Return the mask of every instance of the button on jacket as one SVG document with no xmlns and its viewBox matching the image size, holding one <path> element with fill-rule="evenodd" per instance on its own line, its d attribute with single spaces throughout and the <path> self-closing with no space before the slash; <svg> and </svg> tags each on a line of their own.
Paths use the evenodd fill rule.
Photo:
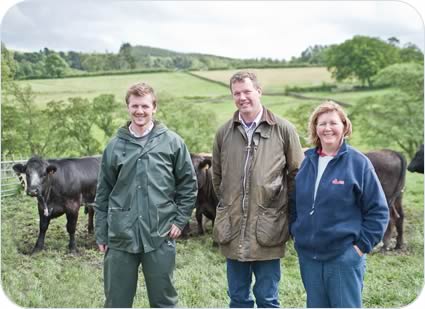
<svg viewBox="0 0 425 309">
<path fill-rule="evenodd" d="M 219 243 L 221 252 L 228 258 L 241 261 L 269 260 L 279 258 L 284 255 L 285 244 L 289 236 L 288 225 L 288 191 L 293 187 L 294 177 L 303 158 L 303 155 L 298 136 L 292 124 L 285 120 L 278 117 L 263 107 L 263 114 L 250 143 L 236 111 L 233 118 L 222 126 L 217 132 L 213 149 L 213 181 L 214 189 L 220 199 L 213 231 L 215 240 Z"/>
<path fill-rule="evenodd" d="M 158 248 L 167 236 L 173 223 L 182 230 L 190 218 L 195 203 L 197 192 L 196 177 L 187 147 L 179 136 L 166 128 L 163 124 L 155 121 L 154 126 L 144 146 L 128 131 L 128 124 L 118 130 L 117 136 L 110 141 L 103 154 L 96 196 L 96 218 L 95 222 L 96 240 L 98 244 L 106 244 L 111 248 L 132 253 L 149 252 Z"/>
</svg>

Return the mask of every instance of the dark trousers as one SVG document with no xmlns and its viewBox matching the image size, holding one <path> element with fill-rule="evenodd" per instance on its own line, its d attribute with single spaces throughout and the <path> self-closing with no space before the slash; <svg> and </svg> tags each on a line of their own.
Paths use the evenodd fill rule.
<svg viewBox="0 0 425 309">
<path fill-rule="evenodd" d="M 281 277 L 280 264 L 280 260 L 278 259 L 263 261 L 242 262 L 235 260 L 227 259 L 228 294 L 230 298 L 230 308 L 254 308 L 254 301 L 251 295 L 251 286 L 253 273 L 255 277 L 255 283 L 253 289 L 256 304 L 258 308 L 275 308 L 279 307 L 278 294 L 278 285 Z"/>
<path fill-rule="evenodd" d="M 135 254 L 112 249 L 108 249 L 105 255 L 104 262 L 104 289 L 106 298 L 105 307 L 110 308 L 131 308 L 136 291 L 138 278 L 138 268 L 141 263 L 145 280 L 150 306 L 154 308 L 161 307 L 175 307 L 177 303 L 177 293 L 172 283 L 175 266 L 175 257 L 176 253 L 175 246 L 175 241 L 166 240 L 159 248 L 152 252 Z"/>
<path fill-rule="evenodd" d="M 299 255 L 300 268 L 302 279 L 307 295 L 307 308 L 357 308 L 362 307 L 362 296 L 363 282 L 366 265 L 365 256 L 360 257 L 354 247 L 350 246 L 345 252 L 335 258 L 328 261 L 319 261 Z"/>
</svg>

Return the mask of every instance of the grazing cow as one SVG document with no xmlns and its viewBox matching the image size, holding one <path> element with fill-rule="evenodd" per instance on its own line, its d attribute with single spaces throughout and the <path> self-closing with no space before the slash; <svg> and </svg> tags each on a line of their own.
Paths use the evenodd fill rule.
<svg viewBox="0 0 425 309">
<path fill-rule="evenodd" d="M 25 165 L 15 164 L 12 169 L 17 173 L 25 173 L 27 184 L 26 194 L 37 199 L 38 203 L 39 221 L 39 233 L 38 238 L 32 252 L 33 253 L 43 250 L 45 235 L 51 220 L 66 213 L 67 223 L 66 227 L 69 234 L 69 250 L 73 253 L 77 252 L 75 240 L 75 234 L 79 211 L 81 203 L 89 204 L 94 203 L 99 168 L 100 158 L 90 157 L 71 159 L 45 160 L 38 157 L 31 157 Z M 89 217 L 89 232 L 93 232 L 93 210 L 90 206 Z"/>
<path fill-rule="evenodd" d="M 422 144 L 419 149 L 416 153 L 414 157 L 410 163 L 407 168 L 409 172 L 415 172 L 419 173 L 424 174 L 424 144 Z"/>
<path fill-rule="evenodd" d="M 397 237 L 395 249 L 401 249 L 404 243 L 403 236 L 404 210 L 403 212 L 402 200 L 405 183 L 406 169 L 406 161 L 403 155 L 397 152 L 390 150 L 381 150 L 377 151 L 369 152 L 365 154 L 370 160 L 373 165 L 384 191 L 390 211 L 390 222 L 384 235 L 383 244 L 383 250 L 389 250 L 390 240 L 395 226 L 397 233 Z"/>
</svg>

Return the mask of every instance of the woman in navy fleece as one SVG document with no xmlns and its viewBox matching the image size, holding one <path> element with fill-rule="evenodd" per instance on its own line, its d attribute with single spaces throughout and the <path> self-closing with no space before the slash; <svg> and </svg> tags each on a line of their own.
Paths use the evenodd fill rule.
<svg viewBox="0 0 425 309">
<path fill-rule="evenodd" d="M 315 147 L 306 151 L 304 159 L 297 175 L 295 192 L 291 199 L 291 230 L 299 260 L 302 279 L 307 295 L 307 307 L 340 307 L 362 307 L 362 294 L 363 282 L 366 265 L 366 256 L 382 238 L 388 224 L 389 212 L 384 193 L 371 162 L 361 153 L 346 143 L 345 138 L 350 136 L 352 129 L 351 123 L 343 109 L 333 101 L 326 101 L 316 108 L 309 120 L 309 133 L 310 141 Z"/>
</svg>

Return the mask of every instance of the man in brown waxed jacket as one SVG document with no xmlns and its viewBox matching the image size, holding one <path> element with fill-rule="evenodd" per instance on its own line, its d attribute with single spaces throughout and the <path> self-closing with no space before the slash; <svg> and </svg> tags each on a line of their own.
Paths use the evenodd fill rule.
<svg viewBox="0 0 425 309">
<path fill-rule="evenodd" d="M 254 301 L 250 292 L 253 273 L 255 277 L 253 292 L 257 307 L 279 307 L 278 294 L 278 286 L 280 279 L 280 258 L 284 256 L 285 244 L 289 237 L 288 223 L 289 217 L 288 196 L 293 188 L 295 175 L 303 158 L 303 152 L 294 126 L 286 120 L 278 117 L 262 105 L 260 100 L 262 92 L 254 72 L 238 72 L 230 79 L 230 89 L 237 108 L 232 119 L 225 123 L 216 134 L 213 150 L 213 185 L 220 202 L 217 211 L 213 234 L 220 246 L 220 250 L 227 259 L 228 294 L 230 298 L 230 307 L 254 307 Z"/>
</svg>

